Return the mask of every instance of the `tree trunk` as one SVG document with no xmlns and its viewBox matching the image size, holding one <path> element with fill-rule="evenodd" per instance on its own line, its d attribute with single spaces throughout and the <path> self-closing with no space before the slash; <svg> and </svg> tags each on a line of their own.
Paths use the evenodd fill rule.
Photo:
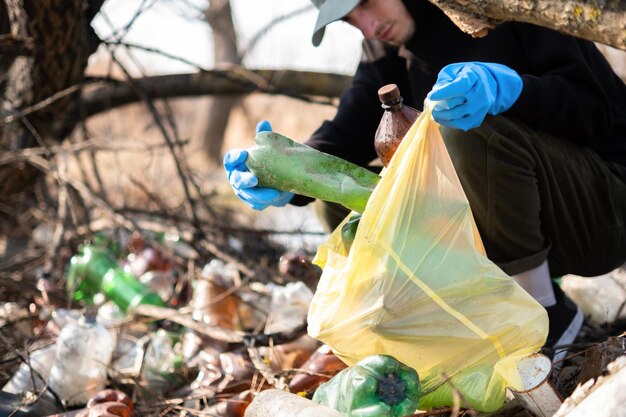
<svg viewBox="0 0 626 417">
<path fill-rule="evenodd" d="M 240 97 L 236 96 L 211 97 L 207 107 L 201 110 L 206 116 L 197 118 L 194 135 L 202 141 L 203 148 L 210 161 L 217 165 L 221 164 L 221 152 L 224 139 L 224 135 L 232 109 L 240 102 Z M 213 47 L 215 67 L 220 68 L 226 68 L 230 65 L 239 65 L 242 59 L 237 49 L 237 39 L 231 12 L 230 0 L 211 0 L 205 16 L 212 29 L 214 43 Z"/>
<path fill-rule="evenodd" d="M 624 31 L 626 24 L 626 3 L 621 1 L 614 1 L 602 2 L 582 0 L 561 0 L 557 1 L 543 0 L 474 0 L 470 1 L 460 0 L 429 0 L 443 10 L 454 23 L 464 32 L 477 36 L 483 36 L 490 29 L 505 21 L 515 21 L 526 22 L 554 29 L 561 32 L 612 46 L 619 49 L 626 49 L 626 35 Z"/>
<path fill-rule="evenodd" d="M 5 74 L 6 82 L 2 97 L 2 118 L 40 102 L 57 92 L 82 82 L 87 61 L 86 34 L 83 16 L 85 4 L 83 0 L 6 0 L 12 38 L 18 39 L 32 39 L 37 51 L 33 56 L 3 57 L 3 67 L 7 69 Z M 40 140 L 49 143 L 62 139 L 73 127 L 77 106 L 78 92 L 62 98 L 39 112 L 0 126 L 0 151 L 6 151 L 41 145 Z M 0 167 L 0 194 L 7 199 L 17 193 L 23 195 L 31 189 L 38 174 L 35 169 L 27 165 Z"/>
</svg>

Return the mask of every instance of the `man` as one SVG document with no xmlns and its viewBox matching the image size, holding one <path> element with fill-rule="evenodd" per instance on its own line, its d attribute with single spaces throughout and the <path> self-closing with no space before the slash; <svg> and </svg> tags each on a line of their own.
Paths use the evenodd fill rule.
<svg viewBox="0 0 626 417">
<path fill-rule="evenodd" d="M 420 109 L 426 98 L 434 102 L 433 112 L 472 209 L 489 258 L 514 279 L 546 308 L 551 323 L 546 347 L 572 343 L 582 324 L 582 314 L 551 279 L 569 273 L 590 276 L 605 273 L 623 264 L 626 258 L 626 87 L 592 43 L 525 23 L 504 23 L 482 38 L 474 38 L 460 31 L 438 8 L 425 0 L 313 0 L 320 11 L 312 41 L 316 46 L 321 42 L 326 24 L 341 19 L 360 29 L 364 36 L 363 58 L 355 74 L 352 86 L 343 94 L 334 120 L 324 122 L 306 144 L 364 166 L 376 157 L 372 141 L 382 113 L 376 93 L 380 85 L 397 83 L 407 104 Z M 246 151 L 236 150 L 224 156 L 229 180 L 238 196 L 255 209 L 288 204 L 305 205 L 310 199 L 277 190 L 256 187 L 256 179 L 245 167 Z M 269 129 L 269 125 L 261 123 L 260 130 Z"/>
</svg>

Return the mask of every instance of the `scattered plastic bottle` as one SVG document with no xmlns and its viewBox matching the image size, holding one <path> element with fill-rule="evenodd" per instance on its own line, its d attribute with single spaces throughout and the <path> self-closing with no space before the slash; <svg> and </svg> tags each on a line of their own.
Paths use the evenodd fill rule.
<svg viewBox="0 0 626 417">
<path fill-rule="evenodd" d="M 151 335 L 144 360 L 144 367 L 148 370 L 158 373 L 170 373 L 174 371 L 177 355 L 174 348 L 174 341 L 168 332 L 163 329 L 159 329 Z"/>
<path fill-rule="evenodd" d="M 69 406 L 74 405 L 85 404 L 94 394 L 106 387 L 107 377 L 107 369 L 111 360 L 114 345 L 112 336 L 105 327 L 97 322 L 94 312 L 88 311 L 77 323 L 70 322 L 62 330 L 58 337 L 56 345 L 56 361 L 50 372 L 49 385 Z"/>
<path fill-rule="evenodd" d="M 297 251 L 293 252 L 287 252 L 280 257 L 278 265 L 279 272 L 284 276 L 290 280 L 304 282 L 311 290 L 315 291 L 321 274 L 321 268 L 320 268 L 312 263 L 312 257 L 301 251 Z"/>
<path fill-rule="evenodd" d="M 327 382 L 320 386 L 315 392 L 312 399 L 316 403 L 331 407 L 344 415 L 364 417 L 400 417 L 410 415 L 416 411 L 421 393 L 419 377 L 416 371 L 388 355 L 374 355 L 366 357 L 355 364 L 341 371 Z"/>
<path fill-rule="evenodd" d="M 147 271 L 139 277 L 140 282 L 144 284 L 159 296 L 163 300 L 168 301 L 174 296 L 174 288 L 176 277 L 172 270 L 169 271 Z"/>
<path fill-rule="evenodd" d="M 306 319 L 309 305 L 313 297 L 313 292 L 302 282 L 292 282 L 284 286 L 272 285 L 272 290 L 270 310 L 265 329 L 266 333 L 284 332 L 292 330 L 302 324 Z"/>
<path fill-rule="evenodd" d="M 38 391 L 44 387 L 54 362 L 56 349 L 55 345 L 50 345 L 31 353 L 29 358 L 30 366 L 26 363 L 22 363 L 12 377 L 1 390 L 5 392 L 15 394 L 20 394 L 25 392 L 34 390 Z"/>
<path fill-rule="evenodd" d="M 246 417 L 265 417 L 269 416 L 276 417 L 332 417 L 355 416 L 358 414 L 343 414 L 330 407 L 318 404 L 310 400 L 291 393 L 276 389 L 267 389 L 257 394 L 253 400 L 247 407 L 245 414 Z"/>
<path fill-rule="evenodd" d="M 165 305 L 160 297 L 137 279 L 133 274 L 123 271 L 108 250 L 90 245 L 83 245 L 77 254 L 71 258 L 67 276 L 68 286 L 68 291 L 73 292 L 75 300 L 93 304 L 95 296 L 99 293 L 103 293 L 105 297 L 119 306 L 124 312 L 135 309 L 139 304 L 150 304 L 160 306 Z"/>
<path fill-rule="evenodd" d="M 61 413 L 62 409 L 48 389 L 38 396 L 31 395 L 27 393 L 20 393 L 16 394 L 0 391 L 0 416 L 6 416 L 24 417 L 27 416 L 48 416 L 54 413 Z"/>
<path fill-rule="evenodd" d="M 348 366 L 336 356 L 328 345 L 324 344 L 317 349 L 302 366 L 301 368 L 305 373 L 296 374 L 289 382 L 289 390 L 294 393 L 300 393 L 304 392 L 309 393 L 315 391 L 319 385 L 326 382 L 339 372 Z"/>
<path fill-rule="evenodd" d="M 173 253 L 186 259 L 198 259 L 198 252 L 188 243 L 183 240 L 180 235 L 173 233 L 164 233 L 160 240 L 161 244 L 173 251 Z"/>
<path fill-rule="evenodd" d="M 124 323 L 129 322 L 129 317 L 114 303 L 110 301 L 107 301 L 99 307 L 96 318 L 97 322 L 104 326 L 108 331 L 112 338 L 114 346 L 114 357 L 116 352 L 118 354 L 118 345 L 117 341 Z"/>
<path fill-rule="evenodd" d="M 169 332 L 163 329 L 159 329 L 149 335 L 149 342 L 146 347 L 141 377 L 142 383 L 142 387 L 149 392 L 149 396 L 157 397 L 164 394 L 168 390 L 171 385 L 175 384 L 179 376 L 176 371 L 181 367 L 181 361 L 180 344 L 178 343 L 179 335 L 175 333 Z"/>
<path fill-rule="evenodd" d="M 421 112 L 411 107 L 403 104 L 403 99 L 396 84 L 388 84 L 378 89 L 378 95 L 383 107 L 384 112 L 375 135 L 375 145 L 376 151 L 382 163 L 386 167 L 395 153 L 400 143 L 410 128 L 418 117 Z"/>
<path fill-rule="evenodd" d="M 196 282 L 191 303 L 193 308 L 192 316 L 194 320 L 218 326 L 225 329 L 232 329 L 236 328 L 237 308 L 238 301 L 232 294 L 228 294 L 227 290 L 234 285 L 232 277 L 236 271 L 231 267 L 218 259 L 214 259 L 203 268 L 200 279 Z"/>
<path fill-rule="evenodd" d="M 252 400 L 253 398 L 250 389 L 237 394 L 225 401 L 222 401 L 208 407 L 203 410 L 203 414 L 215 417 L 244 417 L 246 409 Z"/>
<path fill-rule="evenodd" d="M 79 410 L 73 410 L 61 414 L 57 414 L 48 417 L 111 417 L 115 416 L 122 417 L 130 417 L 133 415 L 134 407 L 132 402 L 128 396 L 120 391 L 111 389 L 107 389 L 96 393 L 88 402 L 86 408 Z"/>
<path fill-rule="evenodd" d="M 126 259 L 126 264 L 124 269 L 136 276 L 139 277 L 149 271 L 171 271 L 174 266 L 174 262 L 157 247 L 151 245 L 145 240 L 143 236 L 138 233 L 134 233 L 128 241 L 127 246 L 129 253 Z"/>
</svg>

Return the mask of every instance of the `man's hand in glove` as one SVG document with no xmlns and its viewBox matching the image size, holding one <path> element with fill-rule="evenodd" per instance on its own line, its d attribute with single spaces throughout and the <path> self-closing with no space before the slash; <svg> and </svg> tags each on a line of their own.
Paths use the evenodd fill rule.
<svg viewBox="0 0 626 417">
<path fill-rule="evenodd" d="M 448 64 L 439 72 L 437 81 L 426 98 L 435 103 L 432 112 L 433 119 L 442 125 L 453 128 L 461 129 L 465 131 L 480 126 L 487 114 L 496 115 L 508 110 L 520 96 L 523 86 L 522 78 L 513 69 L 500 64 L 476 62 Z"/>
<path fill-rule="evenodd" d="M 224 157 L 224 167 L 226 171 L 229 182 L 235 193 L 242 201 L 255 210 L 263 210 L 269 206 L 273 206 L 282 207 L 289 203 L 295 194 L 278 190 L 273 188 L 263 187 L 258 187 L 258 178 L 248 170 L 245 161 L 248 155 L 247 151 L 242 149 L 235 149 L 228 151 Z M 272 131 L 271 124 L 267 121 L 262 121 L 257 124 L 256 133 L 264 131 Z"/>
</svg>

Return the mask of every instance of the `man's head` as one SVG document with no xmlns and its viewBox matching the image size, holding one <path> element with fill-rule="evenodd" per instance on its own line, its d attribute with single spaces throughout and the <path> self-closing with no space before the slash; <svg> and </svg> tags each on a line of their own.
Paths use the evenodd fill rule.
<svg viewBox="0 0 626 417">
<path fill-rule="evenodd" d="M 311 0 L 319 10 L 319 14 L 315 27 L 312 41 L 315 46 L 319 45 L 323 37 L 326 25 L 337 20 L 343 20 L 360 30 L 366 39 L 378 38 L 383 41 L 400 47 L 411 38 L 415 31 L 415 23 L 402 0 Z"/>
</svg>

